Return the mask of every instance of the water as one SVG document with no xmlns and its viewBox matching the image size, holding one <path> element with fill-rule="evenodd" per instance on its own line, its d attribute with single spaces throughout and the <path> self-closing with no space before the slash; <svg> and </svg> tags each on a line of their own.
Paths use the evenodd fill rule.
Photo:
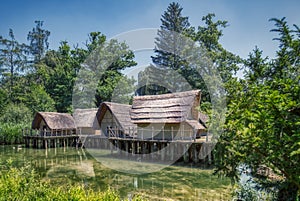
<svg viewBox="0 0 300 201">
<path fill-rule="evenodd" d="M 13 159 L 13 165 L 21 167 L 25 164 L 30 164 L 36 169 L 43 179 L 46 179 L 57 185 L 68 182 L 73 183 L 80 183 L 95 190 L 105 190 L 109 187 L 114 190 L 118 191 L 121 197 L 126 198 L 132 197 L 136 194 L 142 195 L 142 197 L 152 200 L 230 200 L 230 183 L 228 179 L 216 177 L 212 175 L 212 170 L 191 166 L 191 164 L 181 164 L 165 167 L 159 171 L 146 174 L 131 174 L 119 172 L 104 165 L 93 157 L 88 150 L 71 148 L 41 149 L 32 149 L 15 146 L 0 146 L 0 157 L 2 161 L 9 159 Z M 125 160 L 118 160 L 119 163 L 127 167 L 139 165 L 138 163 Z M 106 158 L 110 156 L 107 152 Z"/>
</svg>

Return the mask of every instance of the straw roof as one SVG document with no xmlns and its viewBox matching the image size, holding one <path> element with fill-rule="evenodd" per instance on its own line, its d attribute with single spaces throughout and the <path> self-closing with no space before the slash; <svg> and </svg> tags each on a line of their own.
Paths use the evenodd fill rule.
<svg viewBox="0 0 300 201">
<path fill-rule="evenodd" d="M 96 130 L 99 129 L 99 124 L 97 120 L 96 116 L 98 109 L 99 108 L 91 108 L 89 109 L 75 109 L 73 115 L 75 122 L 77 128 L 92 128 Z"/>
<path fill-rule="evenodd" d="M 45 124 L 52 130 L 60 130 L 65 129 L 67 130 L 76 129 L 75 122 L 73 118 L 70 114 L 65 113 L 47 112 L 37 112 L 32 123 L 32 129 L 39 129 L 41 121 L 44 120 Z"/>
<path fill-rule="evenodd" d="M 209 119 L 209 117 L 207 115 L 200 112 L 199 112 L 198 116 L 199 114 L 199 121 L 206 129 L 207 127 L 207 125 L 206 125 Z"/>
<path fill-rule="evenodd" d="M 193 129 L 198 130 L 205 130 L 204 124 L 203 126 L 200 122 L 199 124 L 199 121 L 195 120 L 186 120 L 186 121 Z"/>
<path fill-rule="evenodd" d="M 200 90 L 193 90 L 191 91 L 181 92 L 169 94 L 158 95 L 138 96 L 134 97 L 133 102 L 131 113 L 130 112 L 132 122 L 135 123 L 179 123 L 188 120 L 198 120 L 199 116 L 198 112 L 196 108 L 200 103 Z"/>
<path fill-rule="evenodd" d="M 109 111 L 110 111 L 118 123 L 122 130 L 123 129 L 124 130 L 130 128 L 136 128 L 137 126 L 131 122 L 130 115 L 131 105 L 122 104 L 109 102 L 103 102 L 100 106 L 97 113 L 97 118 L 99 123 L 101 124 L 102 120 L 103 119 L 106 112 Z"/>
</svg>

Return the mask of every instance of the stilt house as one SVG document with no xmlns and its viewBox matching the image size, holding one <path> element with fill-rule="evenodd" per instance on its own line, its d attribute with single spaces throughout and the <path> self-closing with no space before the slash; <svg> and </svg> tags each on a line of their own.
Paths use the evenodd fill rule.
<svg viewBox="0 0 300 201">
<path fill-rule="evenodd" d="M 35 116 L 32 123 L 32 129 L 39 130 L 40 135 L 46 136 L 55 135 L 69 135 L 74 134 L 76 133 L 76 129 L 75 122 L 73 118 L 70 114 L 65 113 L 47 112 L 37 112 Z"/>
<path fill-rule="evenodd" d="M 90 109 L 76 109 L 73 114 L 74 120 L 75 120 L 75 124 L 77 128 L 77 134 L 82 135 L 89 135 L 100 134 L 100 127 L 98 121 L 96 117 L 96 114 L 98 110 L 98 108 L 92 108 Z"/>
<path fill-rule="evenodd" d="M 109 102 L 103 102 L 100 106 L 97 113 L 97 117 L 100 127 L 102 133 L 107 136 L 114 137 L 131 137 L 135 135 L 136 134 L 137 126 L 131 122 L 130 115 L 131 105 L 122 104 Z"/>
<path fill-rule="evenodd" d="M 206 128 L 200 123 L 199 119 L 200 115 L 197 109 L 200 103 L 200 90 L 189 91 L 169 94 L 157 95 L 138 96 L 134 97 L 131 112 L 130 114 L 132 122 L 137 125 L 138 138 L 151 139 L 165 139 L 169 140 L 178 139 L 196 139 L 204 133 L 206 132 Z"/>
</svg>

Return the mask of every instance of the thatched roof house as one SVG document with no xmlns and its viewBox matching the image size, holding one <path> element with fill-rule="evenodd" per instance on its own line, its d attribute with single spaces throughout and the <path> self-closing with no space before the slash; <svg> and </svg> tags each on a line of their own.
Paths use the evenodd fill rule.
<svg viewBox="0 0 300 201">
<path fill-rule="evenodd" d="M 178 137 L 183 138 L 199 136 L 203 132 L 205 132 L 205 128 L 199 121 L 199 113 L 197 109 L 200 103 L 200 91 L 198 90 L 189 91 L 169 94 L 157 95 L 140 96 L 134 97 L 133 102 L 131 113 L 130 113 L 132 122 L 138 125 L 138 131 L 139 135 L 142 130 L 144 136 L 153 136 L 153 129 L 155 132 L 155 138 L 169 138 Z"/>
<path fill-rule="evenodd" d="M 80 134 L 87 135 L 96 134 L 100 134 L 100 127 L 97 119 L 96 116 L 98 109 L 99 108 L 92 108 L 88 109 L 75 109 L 73 115 L 77 129 L 77 133 Z"/>
<path fill-rule="evenodd" d="M 73 118 L 70 114 L 65 113 L 49 112 L 37 112 L 35 116 L 32 123 L 32 129 L 36 129 L 39 130 L 44 133 L 46 132 L 47 134 L 51 133 L 60 134 L 72 134 L 76 132 L 76 127 L 75 122 Z"/>
<path fill-rule="evenodd" d="M 130 135 L 134 135 L 136 131 L 137 126 L 131 122 L 130 115 L 131 105 L 122 104 L 109 102 L 103 102 L 100 106 L 97 113 L 97 117 L 102 133 L 103 133 L 108 136 L 110 131 L 112 133 L 110 134 Z"/>
</svg>

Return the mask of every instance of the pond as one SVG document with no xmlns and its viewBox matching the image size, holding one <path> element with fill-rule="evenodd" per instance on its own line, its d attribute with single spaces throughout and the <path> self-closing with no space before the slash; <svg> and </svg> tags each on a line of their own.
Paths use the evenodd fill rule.
<svg viewBox="0 0 300 201">
<path fill-rule="evenodd" d="M 137 162 L 122 159 L 118 159 L 107 151 L 90 150 L 71 148 L 33 149 L 20 146 L 0 146 L 0 155 L 2 161 L 12 158 L 14 166 L 23 166 L 30 163 L 41 176 L 41 178 L 49 180 L 56 185 L 67 182 L 72 183 L 81 183 L 95 190 L 105 190 L 108 188 L 115 190 L 124 198 L 129 198 L 136 194 L 142 195 L 142 197 L 152 200 L 230 200 L 230 194 L 231 188 L 229 179 L 221 178 L 213 175 L 213 170 L 199 167 L 195 167 L 191 164 L 176 163 L 175 165 L 168 166 L 161 164 L 147 164 L 150 169 L 154 167 L 153 171 L 148 171 L 148 173 L 128 173 L 125 171 L 118 171 L 113 165 L 118 164 L 126 169 L 130 169 L 139 167 L 144 168 L 145 166 Z"/>
</svg>

